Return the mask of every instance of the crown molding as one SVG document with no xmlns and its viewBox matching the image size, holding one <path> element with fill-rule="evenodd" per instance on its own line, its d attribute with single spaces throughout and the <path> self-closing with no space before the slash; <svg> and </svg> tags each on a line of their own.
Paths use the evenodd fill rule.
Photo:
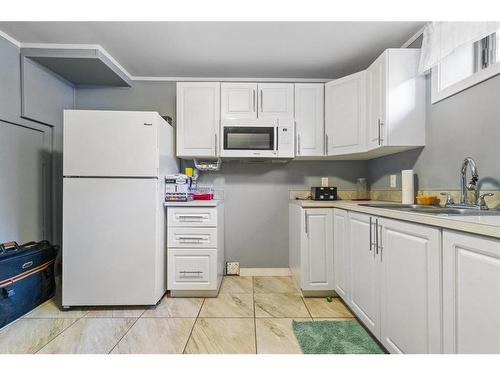
<svg viewBox="0 0 500 375">
<path fill-rule="evenodd" d="M 97 50 L 100 52 L 114 64 L 132 81 L 167 82 L 207 82 L 211 81 L 220 82 L 272 82 L 295 83 L 323 83 L 335 80 L 332 78 L 266 78 L 244 77 L 180 77 L 158 76 L 136 76 L 132 75 L 109 53 L 99 44 L 69 44 L 47 43 L 28 43 L 20 42 L 4 32 L 0 30 L 0 35 L 15 45 L 19 48 L 46 49 L 72 49 Z"/>
</svg>

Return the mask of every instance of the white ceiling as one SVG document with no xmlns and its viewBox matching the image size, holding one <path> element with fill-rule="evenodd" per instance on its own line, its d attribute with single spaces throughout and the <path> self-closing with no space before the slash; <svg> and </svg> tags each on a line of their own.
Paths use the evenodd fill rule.
<svg viewBox="0 0 500 375">
<path fill-rule="evenodd" d="M 330 78 L 336 78 L 364 69 L 386 48 L 399 47 L 423 26 L 425 22 L 0 22 L 0 29 L 22 43 L 99 44 L 110 54 L 133 76 L 180 77 Z"/>
</svg>

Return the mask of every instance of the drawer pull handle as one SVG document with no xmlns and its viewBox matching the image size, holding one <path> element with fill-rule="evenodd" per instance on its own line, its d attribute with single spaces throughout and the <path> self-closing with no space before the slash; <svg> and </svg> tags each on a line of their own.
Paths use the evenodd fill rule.
<svg viewBox="0 0 500 375">
<path fill-rule="evenodd" d="M 203 276 L 202 277 L 203 272 L 201 271 L 180 271 L 180 277 L 187 278 L 202 278 Z"/>
</svg>

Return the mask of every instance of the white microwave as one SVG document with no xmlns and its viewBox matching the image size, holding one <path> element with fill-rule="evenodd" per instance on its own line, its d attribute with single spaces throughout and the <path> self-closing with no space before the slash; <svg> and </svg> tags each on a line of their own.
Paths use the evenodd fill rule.
<svg viewBox="0 0 500 375">
<path fill-rule="evenodd" d="M 294 127 L 293 122 L 275 119 L 223 119 L 221 125 L 221 157 L 244 158 L 294 158 Z"/>
</svg>

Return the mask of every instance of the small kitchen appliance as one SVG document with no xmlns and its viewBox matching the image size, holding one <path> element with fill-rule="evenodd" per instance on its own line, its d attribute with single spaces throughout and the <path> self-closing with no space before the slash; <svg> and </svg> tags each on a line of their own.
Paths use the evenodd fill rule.
<svg viewBox="0 0 500 375">
<path fill-rule="evenodd" d="M 311 198 L 312 200 L 323 201 L 330 201 L 337 200 L 337 187 L 311 187 Z"/>
</svg>

